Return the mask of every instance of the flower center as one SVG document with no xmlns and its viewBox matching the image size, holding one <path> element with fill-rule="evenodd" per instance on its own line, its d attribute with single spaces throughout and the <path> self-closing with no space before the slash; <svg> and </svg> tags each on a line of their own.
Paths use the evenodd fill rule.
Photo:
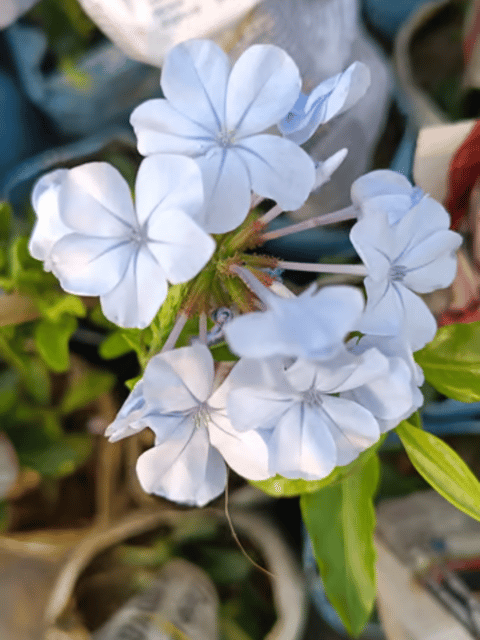
<svg viewBox="0 0 480 640">
<path fill-rule="evenodd" d="M 193 409 L 191 414 L 193 419 L 194 424 L 196 429 L 203 428 L 207 428 L 208 424 L 210 420 L 210 408 L 206 402 L 203 402 Z"/>
<path fill-rule="evenodd" d="M 217 134 L 216 139 L 217 143 L 222 147 L 229 147 L 235 144 L 235 130 L 225 130 L 223 129 Z"/>
<path fill-rule="evenodd" d="M 318 406 L 322 404 L 322 396 L 321 392 L 316 389 L 312 386 L 312 387 L 303 393 L 303 402 L 311 407 Z"/>
<path fill-rule="evenodd" d="M 132 228 L 129 235 L 129 240 L 133 243 L 137 245 L 142 245 L 146 243 L 148 238 L 147 230 L 145 224 L 140 228 Z"/>
<path fill-rule="evenodd" d="M 389 279 L 392 281 L 402 281 L 405 276 L 407 272 L 407 267 L 400 265 L 393 264 L 390 268 L 389 273 Z"/>
</svg>

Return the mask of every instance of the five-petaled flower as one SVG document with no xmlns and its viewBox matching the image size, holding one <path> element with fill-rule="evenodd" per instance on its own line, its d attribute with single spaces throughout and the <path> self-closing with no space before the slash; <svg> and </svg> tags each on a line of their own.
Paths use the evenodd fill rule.
<svg viewBox="0 0 480 640">
<path fill-rule="evenodd" d="M 144 155 L 163 153 L 178 153 L 194 157 L 201 169 L 205 188 L 205 208 L 195 218 L 207 232 L 222 233 L 235 228 L 244 220 L 250 207 L 251 191 L 274 200 L 285 210 L 297 210 L 309 195 L 315 180 L 314 163 L 305 151 L 288 139 L 264 132 L 277 123 L 290 111 L 299 96 L 301 84 L 299 72 L 293 60 L 281 49 L 272 45 L 256 45 L 248 48 L 231 70 L 228 57 L 215 43 L 204 40 L 191 40 L 175 46 L 169 53 L 162 68 L 161 85 L 166 99 L 149 100 L 135 109 L 130 118 L 138 139 L 138 150 Z"/>
<path fill-rule="evenodd" d="M 184 504 L 203 506 L 223 492 L 227 479 L 225 461 L 244 477 L 256 480 L 268 478 L 267 447 L 257 432 L 238 433 L 232 427 L 225 410 L 226 389 L 221 387 L 213 393 L 214 379 L 214 364 L 209 348 L 198 343 L 192 346 L 164 352 L 151 359 L 142 378 L 127 399 L 115 421 L 107 428 L 106 435 L 115 441 L 148 427 L 155 433 L 155 445 L 140 456 L 137 463 L 137 474 L 144 490 Z"/>
<path fill-rule="evenodd" d="M 144 328 L 150 324 L 166 296 L 169 280 L 172 284 L 188 281 L 198 273 L 211 257 L 215 247 L 213 239 L 197 225 L 192 216 L 203 205 L 203 190 L 200 172 L 193 160 L 179 156 L 164 155 L 145 159 L 139 169 L 136 181 L 136 207 L 132 201 L 128 184 L 116 169 L 105 163 L 90 163 L 67 170 L 56 171 L 41 178 L 33 192 L 32 201 L 38 220 L 29 243 L 32 256 L 45 261 L 46 268 L 52 270 L 66 291 L 80 295 L 99 296 L 104 315 L 119 326 Z"/>
<path fill-rule="evenodd" d="M 368 334 L 390 336 L 404 336 L 414 352 L 419 350 L 434 337 L 437 327 L 435 319 L 425 303 L 419 295 L 449 286 L 454 279 L 457 265 L 456 252 L 462 241 L 461 235 L 449 230 L 450 218 L 443 206 L 413 186 L 402 176 L 390 171 L 378 171 L 359 178 L 352 187 L 352 200 L 360 212 L 359 220 L 352 228 L 350 235 L 352 243 L 368 269 L 365 285 L 367 296 L 367 306 L 357 329 Z"/>
</svg>

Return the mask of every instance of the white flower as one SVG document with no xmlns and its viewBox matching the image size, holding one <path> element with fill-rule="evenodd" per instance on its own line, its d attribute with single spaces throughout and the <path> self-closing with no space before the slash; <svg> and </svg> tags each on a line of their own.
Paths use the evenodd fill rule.
<svg viewBox="0 0 480 640">
<path fill-rule="evenodd" d="M 228 414 L 233 426 L 239 431 L 256 429 L 268 446 L 270 475 L 279 474 L 287 478 L 320 479 L 327 476 L 336 466 L 347 464 L 378 440 L 380 433 L 378 422 L 369 410 L 357 402 L 341 396 L 343 392 L 361 387 L 388 373 L 389 365 L 387 358 L 374 348 L 358 356 L 344 351 L 335 358 L 327 362 L 313 362 L 299 359 L 289 367 L 282 358 L 258 359 L 241 359 L 235 366 L 229 376 L 231 388 L 227 403 Z"/>
<path fill-rule="evenodd" d="M 257 282 L 255 292 L 266 305 L 268 310 L 241 315 L 225 325 L 224 331 L 231 349 L 238 355 L 249 358 L 264 358 L 277 355 L 298 357 L 310 359 L 324 359 L 331 358 L 343 349 L 343 340 L 358 324 L 364 308 L 363 296 L 357 288 L 346 286 L 325 287 L 319 290 L 313 285 L 297 297 L 285 298 L 277 295 Z"/>
<path fill-rule="evenodd" d="M 144 155 L 159 153 L 179 153 L 195 158 L 201 169 L 205 188 L 205 209 L 194 218 L 207 232 L 222 233 L 233 229 L 243 222 L 250 207 L 251 191 L 274 200 L 285 210 L 297 210 L 308 197 L 315 180 L 314 162 L 302 149 L 292 142 L 282 137 L 263 133 L 287 114 L 297 99 L 301 84 L 298 70 L 292 59 L 282 50 L 272 45 L 256 45 L 249 48 L 239 59 L 231 70 L 228 57 L 215 43 L 205 40 L 192 40 L 173 47 L 167 57 L 162 71 L 161 84 L 166 99 L 149 100 L 135 109 L 130 118 L 138 139 L 138 150 Z"/>
<path fill-rule="evenodd" d="M 55 243 L 66 234 L 72 233 L 72 229 L 64 224 L 60 216 L 59 203 L 59 193 L 68 175 L 68 169 L 59 169 L 45 175 L 37 181 L 32 192 L 31 200 L 37 219 L 29 243 L 29 250 L 32 256 L 38 260 L 43 261 L 45 271 L 52 271 L 51 251 Z"/>
<path fill-rule="evenodd" d="M 425 194 L 421 188 L 412 185 L 406 177 L 399 173 L 391 170 L 385 169 L 370 172 L 355 180 L 351 188 L 351 198 L 353 203 L 358 210 L 358 218 L 379 211 L 387 212 L 389 223 L 393 225 L 399 221 L 409 210 L 426 198 L 423 204 L 435 202 L 432 198 Z"/>
<path fill-rule="evenodd" d="M 378 422 L 382 433 L 392 429 L 423 405 L 423 396 L 419 388 L 424 382 L 423 371 L 414 360 L 412 352 L 405 340 L 399 337 L 369 336 L 365 335 L 359 340 L 355 338 L 349 341 L 348 349 L 352 354 L 360 355 L 373 348 L 378 349 L 388 360 L 389 368 L 385 375 L 379 377 L 358 388 L 342 393 L 340 397 L 345 397 L 357 402 L 366 408 L 374 415 Z"/>
<path fill-rule="evenodd" d="M 365 94 L 370 84 L 370 72 L 367 66 L 360 62 L 355 62 L 344 71 L 324 81 L 313 90 L 309 96 L 301 93 L 294 106 L 285 118 L 278 124 L 278 128 L 284 136 L 298 144 L 302 144 L 309 139 L 320 125 L 343 113 L 351 107 Z"/>
<path fill-rule="evenodd" d="M 149 158 L 142 162 L 136 178 L 136 207 L 134 207 L 128 185 L 117 170 L 105 163 L 89 163 L 67 171 L 61 170 L 43 178 L 33 191 L 33 203 L 39 218 L 30 243 L 31 254 L 43 260 L 58 278 L 66 291 L 80 295 L 99 296 L 106 317 L 120 326 L 142 328 L 150 324 L 166 296 L 168 281 L 174 284 L 187 281 L 196 275 L 213 254 L 215 243 L 195 222 L 189 214 L 202 207 L 202 182 L 200 173 L 194 161 L 183 157 L 166 155 Z"/>
<path fill-rule="evenodd" d="M 143 453 L 137 461 L 137 474 L 144 490 L 184 504 L 203 506 L 222 493 L 227 479 L 224 459 L 239 473 L 245 477 L 258 480 L 268 478 L 266 445 L 257 432 L 235 433 L 226 415 L 223 399 L 226 393 L 220 388 L 212 395 L 214 380 L 214 367 L 212 355 L 207 347 L 198 343 L 193 346 L 167 351 L 154 357 L 147 366 L 143 377 L 133 390 L 116 419 L 107 429 L 106 434 L 113 442 L 148 426 L 155 434 L 155 446 Z"/>
<path fill-rule="evenodd" d="M 436 322 L 428 307 L 416 293 L 426 293 L 449 286 L 455 277 L 456 267 L 456 252 L 462 241 L 458 234 L 449 230 L 449 215 L 439 203 L 427 196 L 421 196 L 411 186 L 402 197 L 395 184 L 392 190 L 397 193 L 371 196 L 375 188 L 374 176 L 367 182 L 369 197 L 361 201 L 362 217 L 352 228 L 350 236 L 353 245 L 368 269 L 365 285 L 367 293 L 367 303 L 364 315 L 358 327 L 360 331 L 368 334 L 405 337 L 414 352 L 433 339 L 436 332 Z M 398 177 L 399 183 L 404 180 Z M 360 189 L 357 183 L 357 194 Z"/>
</svg>

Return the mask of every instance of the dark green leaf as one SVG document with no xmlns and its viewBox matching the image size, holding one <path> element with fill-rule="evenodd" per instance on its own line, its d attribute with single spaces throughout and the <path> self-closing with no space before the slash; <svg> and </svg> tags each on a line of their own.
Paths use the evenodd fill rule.
<svg viewBox="0 0 480 640">
<path fill-rule="evenodd" d="M 480 401 L 480 321 L 468 324 L 456 324 L 440 327 L 434 340 L 415 354 L 416 361 L 422 367 L 427 381 L 439 391 L 449 397 L 465 402 L 473 402 Z"/>
<path fill-rule="evenodd" d="M 371 616 L 376 596 L 375 569 L 375 551 L 373 541 L 373 536 L 375 525 L 375 513 L 373 503 L 379 476 L 379 463 L 377 455 L 371 457 L 357 469 L 356 473 L 344 478 L 340 483 L 324 488 L 317 492 L 302 495 L 300 501 L 303 519 L 311 539 L 315 556 L 327 595 L 348 631 L 355 636 L 361 632 Z"/>
<path fill-rule="evenodd" d="M 14 370 L 10 369 L 0 372 L 0 415 L 7 413 L 15 404 L 17 400 L 19 392 L 19 376 Z"/>
<path fill-rule="evenodd" d="M 423 478 L 441 495 L 459 509 L 473 518 L 480 521 L 480 483 L 459 455 L 442 440 L 432 434 L 422 430 L 407 421 L 403 421 L 395 430 L 398 434 L 412 463 Z"/>
<path fill-rule="evenodd" d="M 38 322 L 35 328 L 35 342 L 37 350 L 43 358 L 50 369 L 58 373 L 67 371 L 70 365 L 69 348 L 69 341 L 77 327 L 77 321 L 74 317 L 64 314 L 59 321 L 55 322 L 45 319 Z"/>
<path fill-rule="evenodd" d="M 89 369 L 85 374 L 80 381 L 76 380 L 73 385 L 68 388 L 64 396 L 60 405 L 60 413 L 67 414 L 84 407 L 111 389 L 115 381 L 114 375 L 108 372 L 100 371 Z"/>
<path fill-rule="evenodd" d="M 36 400 L 40 405 L 45 405 L 49 404 L 51 396 L 51 380 L 47 369 L 44 363 L 38 357 L 31 357 L 25 358 L 24 364 L 24 368 L 21 373 L 26 386 L 26 389 L 30 396 Z"/>
<path fill-rule="evenodd" d="M 0 240 L 7 240 L 10 234 L 11 229 L 12 225 L 13 215 L 11 204 L 5 201 L 0 201 Z"/>
<path fill-rule="evenodd" d="M 92 450 L 92 440 L 90 436 L 83 434 L 73 434 L 64 437 L 61 441 L 50 442 L 43 447 L 34 448 L 30 446 L 19 452 L 19 459 L 22 465 L 34 469 L 44 476 L 51 477 L 63 477 L 72 473 L 87 460 Z"/>
</svg>

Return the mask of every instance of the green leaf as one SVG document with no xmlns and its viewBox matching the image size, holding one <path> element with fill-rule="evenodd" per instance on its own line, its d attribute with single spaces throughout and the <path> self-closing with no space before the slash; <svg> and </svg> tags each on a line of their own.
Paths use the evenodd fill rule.
<svg viewBox="0 0 480 640">
<path fill-rule="evenodd" d="M 38 307 L 42 314 L 51 321 L 54 322 L 60 321 L 63 314 L 69 314 L 78 317 L 86 317 L 86 308 L 82 300 L 77 296 L 70 294 L 63 295 L 52 302 L 47 302 L 44 297 L 36 301 Z"/>
<path fill-rule="evenodd" d="M 459 509 L 473 518 L 480 521 L 480 483 L 459 455 L 442 440 L 436 436 L 421 429 L 404 420 L 395 430 L 398 434 L 413 465 L 424 479 L 441 495 Z"/>
<path fill-rule="evenodd" d="M 99 353 L 102 358 L 107 359 L 114 359 L 132 351 L 132 346 L 126 338 L 123 331 L 115 331 L 108 336 L 102 342 L 99 348 Z"/>
<path fill-rule="evenodd" d="M 132 378 L 125 381 L 125 386 L 131 391 L 132 391 L 135 385 L 142 377 L 142 375 L 138 375 L 138 376 Z"/>
<path fill-rule="evenodd" d="M 0 373 L 0 416 L 6 413 L 11 409 L 12 409 L 16 402 L 19 394 L 19 376 L 17 372 L 11 369 L 6 369 Z"/>
<path fill-rule="evenodd" d="M 422 367 L 427 381 L 439 391 L 447 396 L 463 402 L 473 402 L 480 401 L 480 321 L 468 324 L 456 324 L 440 327 L 433 341 L 421 350 L 415 353 L 415 358 L 418 364 Z"/>
<path fill-rule="evenodd" d="M 43 476 L 59 478 L 71 474 L 86 461 L 91 453 L 93 444 L 92 439 L 89 435 L 83 434 L 71 434 L 56 442 L 50 442 L 42 447 L 29 447 L 19 452 L 19 459 L 21 464 L 37 471 Z"/>
<path fill-rule="evenodd" d="M 373 503 L 379 477 L 379 461 L 376 455 L 371 457 L 358 468 L 355 474 L 344 478 L 340 483 L 324 488 L 317 492 L 301 495 L 300 502 L 303 519 L 311 539 L 314 552 L 326 593 L 349 633 L 355 636 L 361 632 L 371 616 L 376 594 L 375 571 L 375 562 L 376 558 L 373 540 L 375 524 L 375 513 Z"/>
<path fill-rule="evenodd" d="M 115 381 L 115 376 L 108 372 L 89 369 L 84 375 L 81 380 L 75 380 L 74 384 L 67 389 L 60 405 L 60 412 L 64 415 L 84 407 L 92 402 L 97 398 L 111 389 Z"/>
<path fill-rule="evenodd" d="M 51 380 L 47 369 L 44 363 L 38 357 L 29 357 L 25 358 L 24 367 L 21 372 L 28 393 L 33 398 L 41 405 L 45 405 L 49 404 L 51 396 Z"/>
<path fill-rule="evenodd" d="M 12 208 L 9 202 L 4 201 L 0 201 L 0 240 L 6 240 L 9 236 L 11 231 L 13 216 Z"/>
<path fill-rule="evenodd" d="M 45 319 L 38 322 L 35 328 L 35 339 L 36 349 L 43 358 L 50 369 L 58 373 L 67 371 L 70 365 L 69 348 L 69 341 L 77 326 L 77 321 L 74 317 L 64 314 L 60 320 L 55 322 Z"/>
<path fill-rule="evenodd" d="M 377 452 L 387 435 L 383 435 L 377 443 L 360 454 L 360 456 L 348 465 L 336 467 L 327 477 L 319 480 L 308 481 L 301 479 L 287 479 L 279 475 L 262 481 L 255 481 L 249 480 L 249 483 L 273 497 L 291 497 L 298 496 L 309 493 L 313 493 L 340 481 L 344 478 L 355 473 L 365 462 Z"/>
</svg>

